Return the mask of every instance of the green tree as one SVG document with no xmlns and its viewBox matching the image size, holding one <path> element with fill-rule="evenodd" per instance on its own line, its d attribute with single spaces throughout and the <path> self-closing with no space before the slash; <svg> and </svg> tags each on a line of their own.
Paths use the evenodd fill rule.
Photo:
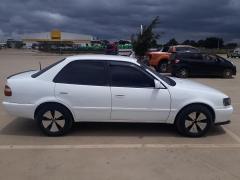
<svg viewBox="0 0 240 180">
<path fill-rule="evenodd" d="M 172 46 L 180 44 L 176 41 L 176 39 L 175 38 L 171 39 L 164 45 L 167 46 Z"/>
<path fill-rule="evenodd" d="M 234 49 L 239 45 L 236 43 L 229 43 L 225 45 L 225 48 L 228 49 Z"/>
<path fill-rule="evenodd" d="M 215 37 L 209 37 L 208 38 L 207 37 L 205 41 L 204 45 L 205 43 L 204 47 L 207 48 L 211 49 L 218 48 L 222 48 L 224 43 L 223 39 Z"/>
<path fill-rule="evenodd" d="M 184 45 L 197 46 L 197 42 L 196 42 L 193 40 L 186 40 L 181 44 Z"/>
<path fill-rule="evenodd" d="M 137 57 L 138 55 L 139 59 L 142 59 L 148 50 L 153 47 L 157 47 L 157 39 L 161 38 L 159 33 L 154 33 L 153 30 L 159 23 L 159 17 L 157 16 L 158 17 L 154 18 L 152 22 L 147 26 L 143 26 L 142 32 L 141 32 L 136 35 L 132 35 L 132 41 L 133 49 Z"/>
</svg>

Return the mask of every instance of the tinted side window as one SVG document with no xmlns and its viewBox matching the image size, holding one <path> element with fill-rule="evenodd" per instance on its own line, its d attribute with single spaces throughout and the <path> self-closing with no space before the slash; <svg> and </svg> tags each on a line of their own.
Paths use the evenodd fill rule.
<svg viewBox="0 0 240 180">
<path fill-rule="evenodd" d="M 198 60 L 202 60 L 203 58 L 201 54 L 197 53 L 179 53 L 177 57 L 181 59 L 182 58 L 183 59 Z"/>
<path fill-rule="evenodd" d="M 211 62 L 215 62 L 217 60 L 216 56 L 212 55 L 205 55 L 204 58 L 205 61 Z"/>
<path fill-rule="evenodd" d="M 194 52 L 191 56 L 192 59 L 198 60 L 202 60 L 203 58 L 201 54 L 194 54 Z"/>
<path fill-rule="evenodd" d="M 143 72 L 140 68 L 138 69 L 137 67 L 128 65 L 124 65 L 116 64 L 117 65 L 111 64 L 110 67 L 111 76 L 111 80 L 112 86 L 121 87 L 134 87 L 138 88 L 145 87 L 154 87 L 154 82 L 153 78 L 152 78 Z"/>
<path fill-rule="evenodd" d="M 191 52 L 195 53 L 196 51 L 196 53 L 200 51 L 199 50 L 195 48 L 187 47 L 177 47 L 176 50 L 176 52 Z"/>
<path fill-rule="evenodd" d="M 103 61 L 95 61 L 91 60 L 85 61 L 80 60 L 78 61 L 74 61 L 65 66 L 58 74 L 55 78 L 53 82 L 59 83 L 74 84 L 83 85 L 87 85 L 104 86 L 108 84 L 106 73 L 105 62 Z"/>
</svg>

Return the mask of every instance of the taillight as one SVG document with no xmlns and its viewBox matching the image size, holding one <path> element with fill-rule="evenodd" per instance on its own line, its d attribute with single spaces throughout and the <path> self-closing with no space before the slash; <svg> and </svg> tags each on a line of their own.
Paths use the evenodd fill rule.
<svg viewBox="0 0 240 180">
<path fill-rule="evenodd" d="M 5 86 L 4 95 L 7 96 L 12 96 L 12 92 L 10 87 L 6 85 Z"/>
<path fill-rule="evenodd" d="M 181 60 L 177 59 L 173 62 L 176 64 L 180 62 L 180 61 Z"/>
</svg>

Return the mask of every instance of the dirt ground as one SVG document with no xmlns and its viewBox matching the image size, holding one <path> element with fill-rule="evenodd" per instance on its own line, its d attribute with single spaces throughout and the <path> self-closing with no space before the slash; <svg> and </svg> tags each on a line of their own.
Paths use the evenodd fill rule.
<svg viewBox="0 0 240 180">
<path fill-rule="evenodd" d="M 0 104 L 0 179 L 8 180 L 9 179 L 32 179 L 36 180 L 45 179 L 55 179 L 108 180 L 117 179 L 146 180 L 160 180 L 158 179 L 176 180 L 240 180 L 240 174 L 239 168 L 240 160 L 240 76 L 238 75 L 232 79 L 212 78 L 191 78 L 191 80 L 203 83 L 222 91 L 230 96 L 235 110 L 232 117 L 232 123 L 222 127 L 215 127 L 206 137 L 200 138 L 187 138 L 179 136 L 175 131 L 174 127 L 169 125 L 145 124 L 105 123 L 80 123 L 75 126 L 73 131 L 69 135 L 62 137 L 45 137 L 38 129 L 36 123 L 32 120 L 19 118 L 8 115 Z M 12 74 L 26 70 L 39 68 L 39 61 L 43 67 L 65 57 L 64 56 L 34 52 L 30 50 L 0 50 L 0 92 L 3 92 L 4 85 L 6 77 Z M 240 59 L 230 59 L 237 67 L 238 73 L 240 70 Z M 0 93 L 0 100 L 3 101 L 3 93 Z"/>
</svg>

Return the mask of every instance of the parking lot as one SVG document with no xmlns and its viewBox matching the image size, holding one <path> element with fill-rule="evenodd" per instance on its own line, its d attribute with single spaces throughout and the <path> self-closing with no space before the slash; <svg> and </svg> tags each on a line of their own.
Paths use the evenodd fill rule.
<svg viewBox="0 0 240 180">
<path fill-rule="evenodd" d="M 232 98 L 232 103 L 234 107 L 234 111 L 231 124 L 221 127 L 214 127 L 207 137 L 199 138 L 187 138 L 179 136 L 176 132 L 173 126 L 158 124 L 138 124 L 116 123 L 80 123 L 75 125 L 73 130 L 69 135 L 62 137 L 47 137 L 42 134 L 33 120 L 18 118 L 8 115 L 0 104 L 0 179 L 41 179 L 45 178 L 52 179 L 99 179 L 129 179 L 134 180 L 149 179 L 153 180 L 166 179 L 181 179 L 190 180 L 194 179 L 239 180 L 240 176 L 239 168 L 240 160 L 240 75 L 238 74 L 232 79 L 212 78 L 207 77 L 201 78 L 191 78 L 191 79 L 221 90 Z M 9 75 L 26 70 L 39 68 L 39 61 L 43 67 L 56 61 L 63 58 L 66 55 L 58 55 L 41 53 L 28 50 L 0 50 L 0 91 L 3 92 L 5 80 Z M 237 67 L 237 73 L 240 73 L 240 59 L 230 59 Z M 0 100 L 3 101 L 3 93 L 0 93 Z"/>
</svg>

